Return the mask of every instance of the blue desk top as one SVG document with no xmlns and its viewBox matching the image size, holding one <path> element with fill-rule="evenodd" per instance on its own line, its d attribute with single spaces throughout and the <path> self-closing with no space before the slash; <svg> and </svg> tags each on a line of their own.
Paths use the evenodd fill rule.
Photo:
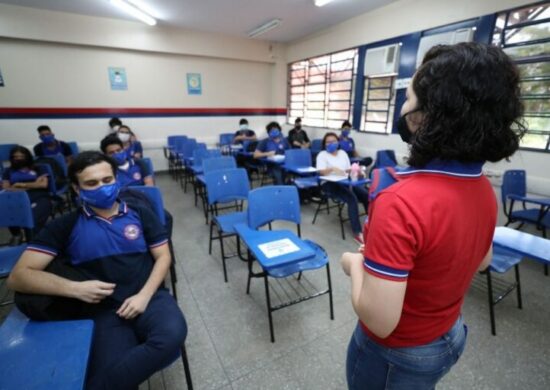
<svg viewBox="0 0 550 390">
<path fill-rule="evenodd" d="M 332 177 L 330 175 L 328 176 L 319 176 L 319 180 L 321 181 L 325 181 L 334 182 L 341 185 L 348 186 L 362 186 L 367 184 L 371 182 L 371 180 L 366 178 L 360 178 L 355 181 L 350 180 L 348 177 L 341 176 L 339 180 L 337 175 Z"/>
<path fill-rule="evenodd" d="M 300 166 L 292 166 L 284 165 L 283 167 L 286 171 L 302 176 L 309 176 L 318 174 L 318 172 L 316 168 L 311 166 L 310 167 Z"/>
<path fill-rule="evenodd" d="M 272 231 L 266 230 L 257 230 L 251 229 L 247 224 L 236 224 L 235 229 L 240 238 L 244 241 L 262 267 L 267 270 L 299 262 L 311 258 L 315 257 L 315 251 L 311 246 L 301 239 L 294 233 L 288 230 L 276 230 Z M 283 247 L 289 248 L 294 247 L 293 251 L 285 254 L 277 255 L 277 248 Z M 274 254 L 273 256 L 266 255 L 266 245 L 271 245 L 271 249 Z"/>
<path fill-rule="evenodd" d="M 496 227 L 493 241 L 493 245 L 504 248 L 513 252 L 536 260 L 546 264 L 550 264 L 550 240 L 527 233 L 506 227 Z"/>
<path fill-rule="evenodd" d="M 66 390 L 83 389 L 85 383 L 86 373 L 93 332 L 93 321 L 89 320 L 71 321 L 52 321 L 44 322 L 32 321 L 14 308 L 0 328 L 0 389 Z"/>
<path fill-rule="evenodd" d="M 550 207 L 550 198 L 535 198 L 518 196 L 518 195 L 517 195 L 512 194 L 508 195 L 508 198 L 513 200 L 531 203 L 540 205 L 546 207 Z"/>
</svg>

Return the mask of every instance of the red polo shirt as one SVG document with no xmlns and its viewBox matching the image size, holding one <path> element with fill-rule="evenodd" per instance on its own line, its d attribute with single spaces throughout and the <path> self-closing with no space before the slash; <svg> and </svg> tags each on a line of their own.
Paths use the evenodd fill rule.
<svg viewBox="0 0 550 390">
<path fill-rule="evenodd" d="M 401 317 L 395 330 L 385 339 L 378 338 L 362 323 L 363 330 L 376 342 L 389 347 L 401 347 L 422 345 L 431 342 L 446 333 L 458 319 L 465 294 L 475 273 L 491 245 L 497 218 L 497 204 L 491 184 L 482 174 L 482 164 L 463 164 L 456 162 L 435 161 L 422 169 L 411 168 L 398 172 L 399 181 L 378 194 L 372 206 L 368 225 L 363 229 L 366 238 L 364 270 L 377 277 L 390 280 L 408 282 Z"/>
</svg>

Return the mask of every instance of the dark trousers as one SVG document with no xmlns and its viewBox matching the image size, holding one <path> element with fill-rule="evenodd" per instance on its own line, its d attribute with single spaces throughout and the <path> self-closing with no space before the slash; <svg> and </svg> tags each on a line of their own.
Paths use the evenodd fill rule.
<svg viewBox="0 0 550 390">
<path fill-rule="evenodd" d="M 323 184 L 323 189 L 329 194 L 343 201 L 347 204 L 349 220 L 354 234 L 358 234 L 362 232 L 362 227 L 360 222 L 358 202 L 362 203 L 367 213 L 368 209 L 368 190 L 361 186 L 354 186 L 350 187 L 332 182 L 327 182 Z"/>
<path fill-rule="evenodd" d="M 281 166 L 279 165 L 274 164 L 270 164 L 270 166 L 268 166 L 268 171 L 272 177 L 275 185 L 283 185 L 285 181 L 285 174 Z"/>
<path fill-rule="evenodd" d="M 159 289 L 153 296 L 144 313 L 132 320 L 126 320 L 119 317 L 116 313 L 116 309 L 102 311 L 93 317 L 95 328 L 91 355 L 88 370 L 87 390 L 100 389 L 104 390 L 111 389 L 123 390 L 130 389 L 137 389 L 139 385 L 156 372 L 166 367 L 178 357 L 180 349 L 187 335 L 187 327 L 185 319 L 176 302 L 166 289 Z"/>
</svg>

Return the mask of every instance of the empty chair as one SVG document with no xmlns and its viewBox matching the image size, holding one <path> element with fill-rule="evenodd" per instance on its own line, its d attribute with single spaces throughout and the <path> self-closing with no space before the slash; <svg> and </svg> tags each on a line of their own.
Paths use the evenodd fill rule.
<svg viewBox="0 0 550 390">
<path fill-rule="evenodd" d="M 242 168 L 215 170 L 204 174 L 207 194 L 208 208 L 211 209 L 212 217 L 210 221 L 209 250 L 210 255 L 212 252 L 212 244 L 213 240 L 219 240 L 223 267 L 224 278 L 225 282 L 228 282 L 226 264 L 226 259 L 235 256 L 227 256 L 225 252 L 224 239 L 230 237 L 236 237 L 235 225 L 241 223 L 246 223 L 247 219 L 247 214 L 242 211 L 242 201 L 247 199 L 250 188 L 249 180 L 246 170 Z M 235 201 L 240 202 L 240 207 L 237 207 L 237 211 L 228 214 L 218 215 L 218 205 Z M 217 230 L 217 236 L 213 236 L 214 226 Z M 239 240 L 237 236 L 237 250 L 239 250 Z"/>
<path fill-rule="evenodd" d="M 0 164 L 1 166 L 4 162 L 9 161 L 10 152 L 13 148 L 17 146 L 17 144 L 0 144 Z"/>
<path fill-rule="evenodd" d="M 285 166 L 298 168 L 301 167 L 311 167 L 312 163 L 311 152 L 306 149 L 289 149 L 285 151 Z"/>
</svg>

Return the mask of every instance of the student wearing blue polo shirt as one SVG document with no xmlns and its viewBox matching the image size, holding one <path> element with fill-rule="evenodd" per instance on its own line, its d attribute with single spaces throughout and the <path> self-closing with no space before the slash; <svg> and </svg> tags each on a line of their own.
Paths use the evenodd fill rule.
<svg viewBox="0 0 550 390">
<path fill-rule="evenodd" d="M 249 124 L 247 119 L 243 118 L 239 122 L 239 130 L 236 131 L 233 140 L 233 144 L 243 144 L 244 141 L 248 141 L 250 142 L 258 140 L 255 133 L 251 128 L 250 130 Z"/>
<path fill-rule="evenodd" d="M 47 175 L 41 175 L 33 164 L 33 160 L 31 152 L 26 148 L 22 146 L 16 146 L 11 149 L 9 154 L 10 166 L 4 170 L 2 177 L 2 189 L 10 191 L 26 191 L 29 197 L 31 203 L 34 222 L 35 226 L 34 233 L 38 233 L 45 224 L 51 212 L 51 201 L 48 189 L 48 179 Z M 10 240 L 10 245 L 18 245 L 22 240 L 21 229 L 12 226 L 9 230 L 13 236 Z"/>
<path fill-rule="evenodd" d="M 253 156 L 256 159 L 271 157 L 278 155 L 285 155 L 285 150 L 290 149 L 290 145 L 283 136 L 281 130 L 281 126 L 276 122 L 271 122 L 265 127 L 269 137 L 259 142 Z M 273 177 L 275 184 L 279 185 L 284 184 L 284 172 L 279 164 L 275 163 L 269 163 L 268 171 Z"/>
<path fill-rule="evenodd" d="M 9 288 L 22 293 L 66 297 L 81 303 L 83 316 L 93 319 L 95 324 L 93 344 L 88 369 L 87 389 L 137 389 L 139 384 L 174 360 L 186 336 L 187 330 L 185 319 L 175 300 L 162 285 L 171 263 L 167 234 L 153 212 L 137 205 L 130 206 L 118 199 L 119 185 L 116 179 L 117 165 L 112 159 L 98 152 L 83 152 L 77 156 L 69 169 L 69 176 L 73 188 L 83 202 L 81 208 L 54 220 L 30 243 L 11 273 L 8 282 Z M 82 276 L 78 282 L 44 270 L 55 259 Z"/>
<path fill-rule="evenodd" d="M 35 145 L 33 149 L 35 157 L 44 157 L 61 154 L 65 157 L 65 160 L 68 166 L 72 161 L 72 150 L 68 144 L 55 138 L 55 135 L 52 131 L 48 125 L 42 125 L 37 128 L 41 142 Z"/>
<path fill-rule="evenodd" d="M 408 88 L 397 127 L 402 140 L 409 144 L 409 168 L 396 172 L 397 181 L 378 193 L 371 203 L 368 222 L 364 227 L 365 245 L 361 253 L 344 253 L 341 261 L 344 272 L 351 277 L 351 301 L 359 320 L 349 343 L 347 359 L 348 389 L 434 389 L 439 381 L 459 359 L 465 348 L 467 332 L 461 313 L 461 307 L 474 275 L 488 266 L 492 259 L 492 242 L 497 219 L 498 207 L 493 188 L 481 170 L 486 161 L 495 162 L 511 156 L 519 148 L 519 140 L 525 132 L 520 87 L 520 74 L 515 64 L 499 47 L 470 42 L 453 45 L 438 45 L 428 51 Z"/>
<path fill-rule="evenodd" d="M 341 129 L 341 133 L 339 138 L 340 148 L 347 153 L 349 158 L 360 159 L 360 157 L 356 149 L 355 143 L 353 139 L 350 134 L 352 127 L 351 123 L 347 120 L 342 123 Z M 368 166 L 373 162 L 372 158 L 366 157 L 361 159 L 359 162 L 361 165 Z"/>
<path fill-rule="evenodd" d="M 145 164 L 140 160 L 136 160 L 128 155 L 128 151 L 123 149 L 123 143 L 118 136 L 112 134 L 104 138 L 101 142 L 100 147 L 103 153 L 112 158 L 118 163 L 117 180 L 122 188 L 123 187 L 142 185 L 153 186 L 152 172 L 148 172 Z"/>
<path fill-rule="evenodd" d="M 143 148 L 141 142 L 137 141 L 137 137 L 135 135 L 129 127 L 125 125 L 120 125 L 116 133 L 118 137 L 122 142 L 123 148 L 127 153 L 129 157 L 135 159 L 139 159 L 143 157 Z"/>
</svg>

